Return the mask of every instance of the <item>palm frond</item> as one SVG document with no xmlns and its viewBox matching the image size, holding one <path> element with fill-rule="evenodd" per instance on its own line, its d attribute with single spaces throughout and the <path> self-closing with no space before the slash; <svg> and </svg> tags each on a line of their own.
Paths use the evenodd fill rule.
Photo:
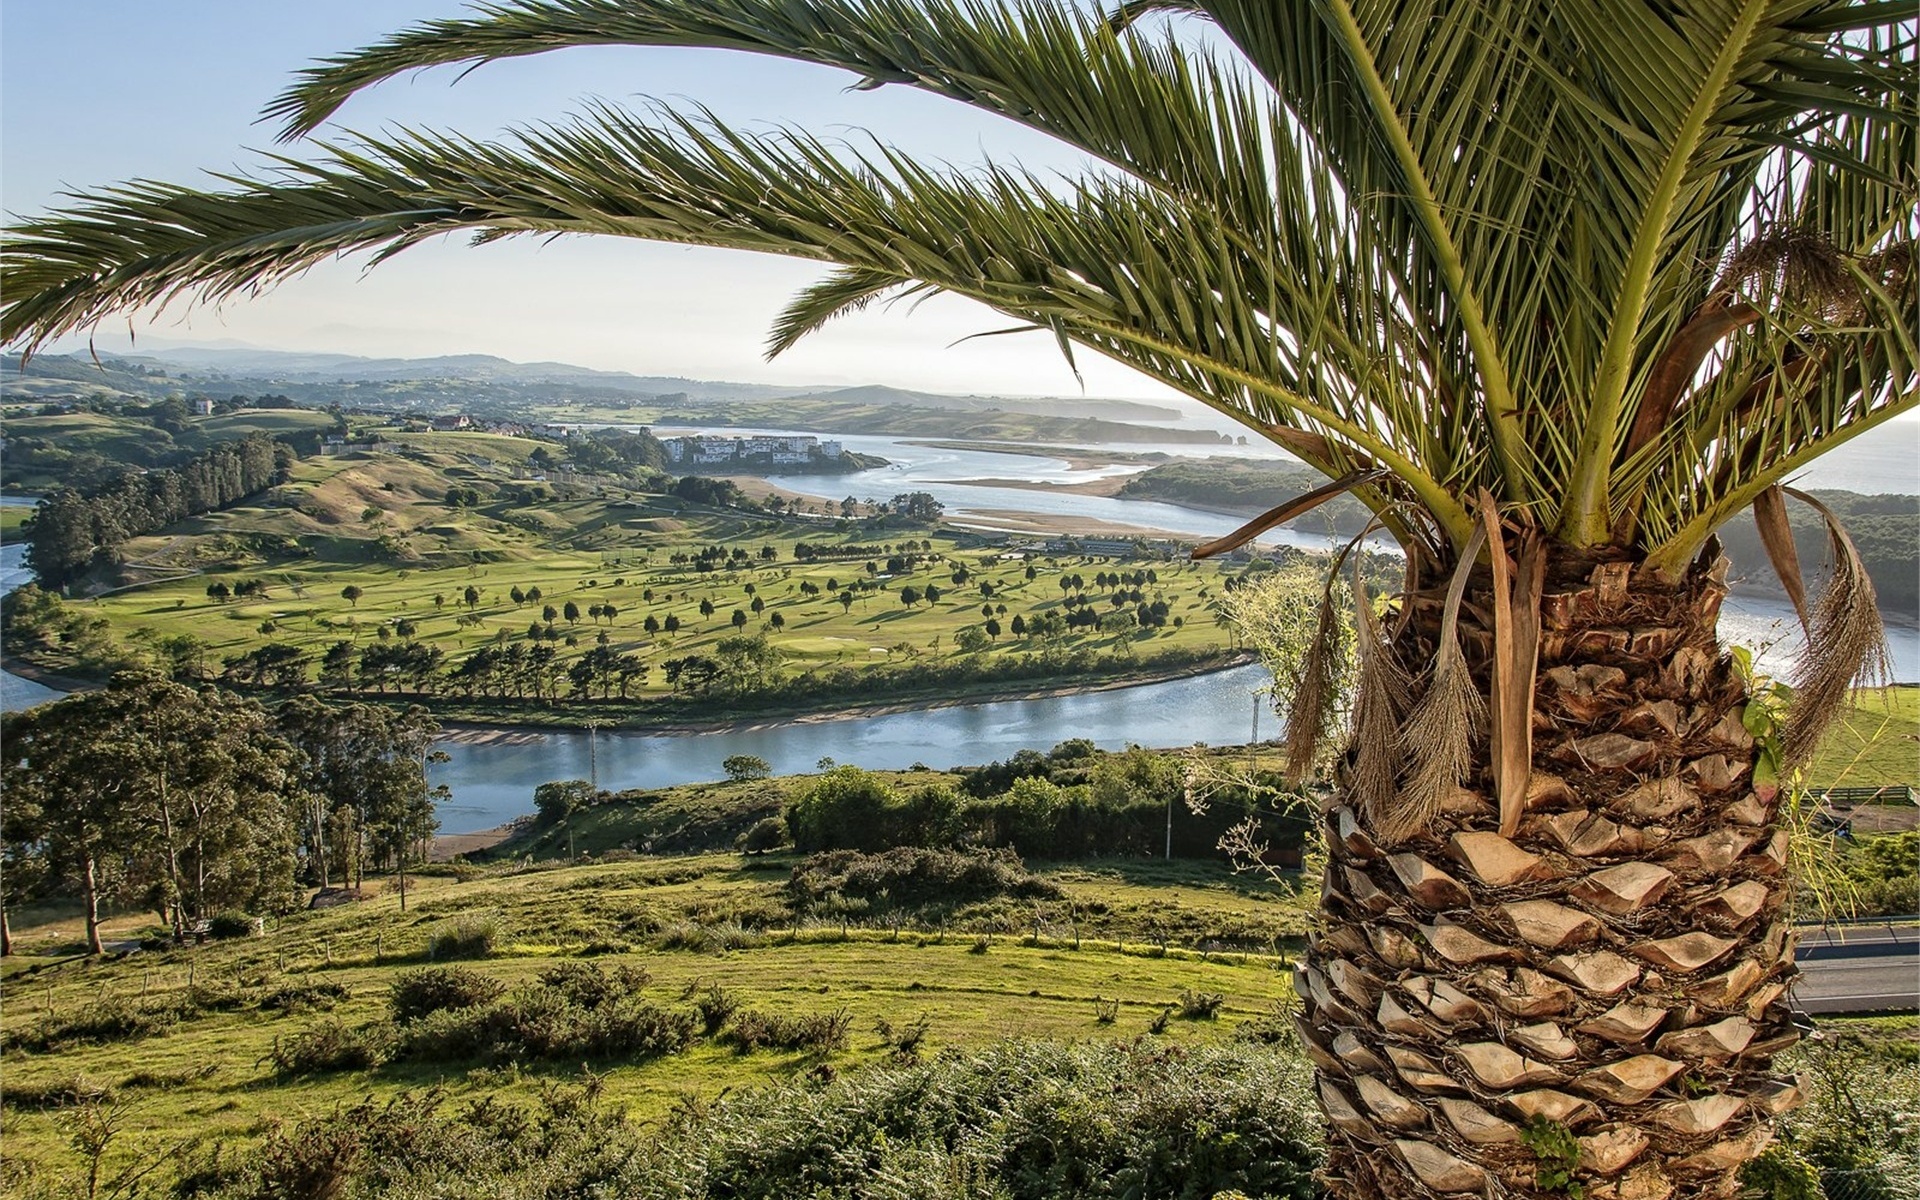
<svg viewBox="0 0 1920 1200">
<path fill-rule="evenodd" d="M 840 268 L 796 294 L 777 317 L 767 339 L 767 358 L 773 359 L 836 318 L 864 310 L 876 301 L 891 295 L 898 298 L 925 287 L 894 275 L 858 268 Z"/>
<path fill-rule="evenodd" d="M 666 111 L 647 123 L 606 106 L 493 143 L 418 132 L 321 148 L 314 162 L 274 157 L 264 177 L 216 176 L 224 192 L 136 182 L 100 191 L 13 231 L 0 335 L 31 345 L 133 305 L 260 290 L 339 253 L 387 255 L 441 234 L 599 233 L 789 254 L 842 268 L 796 299 L 769 339 L 775 353 L 839 313 L 896 290 L 948 290 L 1125 363 L 1283 444 L 1332 476 L 1383 468 L 1394 476 L 1359 493 L 1400 539 L 1442 566 L 1456 560 L 1474 525 L 1461 499 L 1481 490 L 1546 517 L 1563 541 L 1634 548 L 1661 570 L 1685 563 L 1712 529 L 1808 459 L 1915 403 L 1913 264 L 1920 108 L 1915 99 L 1916 24 L 1900 5 L 1818 0 L 1722 0 L 1674 7 L 1633 0 L 1460 0 L 1410 9 L 1400 0 L 1138 0 L 1104 13 L 1068 0 L 511 0 L 415 28 L 312 67 L 269 109 L 291 136 L 313 131 L 361 89 L 410 70 L 590 45 L 701 46 L 781 56 L 850 71 L 857 87 L 911 86 L 1041 130 L 1103 163 L 1068 183 L 989 165 L 971 173 L 932 170 L 889 148 L 855 150 L 787 132 L 753 138 Z"/>
</svg>

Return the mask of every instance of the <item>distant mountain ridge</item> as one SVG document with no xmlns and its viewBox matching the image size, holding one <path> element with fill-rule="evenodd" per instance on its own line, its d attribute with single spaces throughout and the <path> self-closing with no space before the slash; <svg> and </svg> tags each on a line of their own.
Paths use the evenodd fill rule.
<svg viewBox="0 0 1920 1200">
<path fill-rule="evenodd" d="M 376 358 L 337 353 L 297 352 L 234 346 L 165 345 L 134 353 L 101 354 L 102 362 L 191 373 L 202 378 L 178 380 L 208 389 L 279 390 L 273 385 L 399 381 L 440 381 L 519 385 L 548 383 L 602 389 L 638 397 L 685 396 L 686 402 L 709 403 L 801 398 L 868 404 L 896 404 L 974 412 L 1008 411 L 1051 416 L 1097 416 L 1112 420 L 1147 421 L 1179 420 L 1181 412 L 1169 406 L 1129 400 L 1095 398 L 964 396 L 925 392 L 874 384 L 838 388 L 703 380 L 602 370 L 554 361 L 522 363 L 483 353 L 418 358 Z M 50 370 L 66 359 L 97 371 L 89 355 L 39 356 L 28 365 L 29 377 L 43 364 Z M 58 369 L 62 378 L 76 378 L 69 369 Z M 8 358 L 9 376 L 17 360 Z"/>
<path fill-rule="evenodd" d="M 493 355 L 467 354 L 420 358 L 375 358 L 345 354 L 297 352 L 244 348 L 170 346 L 145 352 L 113 355 L 116 360 L 137 365 L 167 367 L 236 380 L 295 383 L 448 380 L 494 383 L 548 383 L 587 384 L 640 395 L 685 393 L 692 399 L 762 399 L 801 394 L 812 389 L 806 387 L 706 381 L 599 370 L 558 362 L 519 363 Z"/>
</svg>

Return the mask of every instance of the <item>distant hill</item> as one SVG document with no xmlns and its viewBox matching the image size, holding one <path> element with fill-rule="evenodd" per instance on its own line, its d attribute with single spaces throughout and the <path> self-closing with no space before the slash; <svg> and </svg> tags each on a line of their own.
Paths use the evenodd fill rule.
<svg viewBox="0 0 1920 1200">
<path fill-rule="evenodd" d="M 1147 422 L 1178 421 L 1183 414 L 1169 406 L 1111 398 L 961 396 L 906 390 L 877 384 L 824 391 L 807 392 L 796 398 L 815 399 L 862 405 L 895 405 L 974 412 L 1012 412 L 1055 417 L 1093 418 L 1116 421 Z"/>
<path fill-rule="evenodd" d="M 646 396 L 684 393 L 691 399 L 726 400 L 772 398 L 806 392 L 806 387 L 706 381 L 598 370 L 559 362 L 519 363 L 492 355 L 472 354 L 420 358 L 374 358 L 342 354 L 290 352 L 248 348 L 169 346 L 139 354 L 114 356 L 133 365 L 167 368 L 174 373 L 190 372 L 207 380 L 226 378 L 235 382 L 272 383 L 305 383 L 438 380 L 520 384 L 541 383 L 581 384 Z"/>
<path fill-rule="evenodd" d="M 260 392 L 286 393 L 305 403 L 362 403 L 373 406 L 446 408 L 463 394 L 509 406 L 517 402 L 592 403 L 596 395 L 669 399 L 674 406 L 751 402 L 798 398 L 825 400 L 837 404 L 895 406 L 979 413 L 1000 412 L 1127 422 L 1177 422 L 1181 412 L 1169 406 L 1107 398 L 960 396 L 873 385 L 831 388 L 701 380 L 600 370 L 552 361 L 521 363 L 491 355 L 471 354 L 412 359 L 282 351 L 241 346 L 161 345 L 136 354 L 101 354 L 99 364 L 86 354 L 37 356 L 22 375 L 16 355 L 6 359 L 0 387 L 10 399 L 76 395 L 74 384 L 88 391 L 158 396 L 170 390 L 203 390 L 214 394 Z M 432 388 L 369 393 L 366 389 L 385 384 L 433 384 Z M 335 385 L 351 386 L 353 393 L 339 393 Z"/>
<path fill-rule="evenodd" d="M 9 401 L 87 397 L 99 392 L 115 398 L 157 399 L 181 387 L 178 381 L 164 373 L 152 374 L 145 368 L 104 355 L 97 363 L 85 355 L 44 355 L 31 358 L 23 374 L 19 354 L 0 355 L 0 393 Z"/>
</svg>

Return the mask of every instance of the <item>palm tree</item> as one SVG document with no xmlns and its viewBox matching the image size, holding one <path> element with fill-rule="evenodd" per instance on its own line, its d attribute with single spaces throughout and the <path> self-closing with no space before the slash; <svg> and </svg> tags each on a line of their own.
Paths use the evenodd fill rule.
<svg viewBox="0 0 1920 1200">
<path fill-rule="evenodd" d="M 1753 505 L 1798 597 L 1779 487 L 1814 457 L 1915 405 L 1915 30 L 1910 5 L 1822 0 L 1478 0 L 1425 6 L 1381 0 L 1121 0 L 1111 13 L 1061 0 L 510 0 L 316 64 L 270 107 L 290 138 L 312 133 L 359 90 L 411 69 L 603 44 L 702 46 L 768 53 L 847 69 L 862 89 L 914 86 L 1052 134 L 1095 163 L 1068 181 L 997 163 L 967 173 L 789 131 L 749 135 L 667 107 L 637 115 L 609 105 L 490 141 L 418 131 L 347 139 L 212 192 L 141 181 L 103 190 L 12 230 L 0 335 L 25 347 L 156 300 L 249 293 L 346 251 L 392 253 L 438 235 L 605 234 L 775 252 L 833 265 L 775 323 L 770 352 L 884 296 L 949 291 L 1131 367 L 1249 426 L 1335 481 L 1270 520 L 1350 489 L 1407 552 L 1407 590 L 1383 622 L 1362 605 L 1357 735 L 1336 764 L 1322 930 L 1297 982 L 1330 1133 L 1329 1181 L 1350 1197 L 1536 1189 L 1540 1146 L 1559 1147 L 1593 1197 L 1721 1196 L 1795 1094 L 1768 1066 L 1791 1038 L 1782 996 L 1792 974 L 1776 781 L 1809 747 L 1878 642 L 1871 590 L 1842 531 L 1790 712 L 1778 726 L 1714 636 L 1723 583 L 1713 530 Z M 1297 767 L 1309 765 L 1331 693 L 1317 665 L 1292 703 Z"/>
</svg>

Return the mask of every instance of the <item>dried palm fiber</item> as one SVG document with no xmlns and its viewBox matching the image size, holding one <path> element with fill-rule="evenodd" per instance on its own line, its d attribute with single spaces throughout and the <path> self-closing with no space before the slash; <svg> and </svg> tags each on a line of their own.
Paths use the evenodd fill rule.
<svg viewBox="0 0 1920 1200">
<path fill-rule="evenodd" d="M 1398 782 L 1396 743 L 1400 722 L 1411 705 L 1411 676 L 1399 659 L 1391 640 L 1384 638 L 1361 574 L 1361 560 L 1355 557 L 1351 571 L 1358 664 L 1358 675 L 1351 715 L 1352 758 L 1347 780 L 1348 791 L 1370 822 L 1392 801 Z"/>
<path fill-rule="evenodd" d="M 1793 697 L 1784 734 L 1783 764 L 1789 768 L 1807 762 L 1829 725 L 1845 705 L 1852 684 L 1882 682 L 1888 675 L 1888 649 L 1872 583 L 1854 544 L 1831 510 L 1809 494 L 1789 487 L 1786 493 L 1814 508 L 1826 522 L 1834 561 L 1826 588 L 1813 606 L 1805 651 L 1792 676 Z"/>
<path fill-rule="evenodd" d="M 1855 281 L 1846 256 L 1824 234 L 1804 228 L 1783 226 L 1736 247 L 1726 255 L 1713 291 L 1725 297 L 1741 293 L 1778 296 L 1793 303 L 1825 307 L 1855 297 Z"/>
<path fill-rule="evenodd" d="M 1785 505 L 1784 490 L 1780 485 L 1774 485 L 1762 491 L 1753 504 L 1754 519 L 1763 545 L 1776 574 L 1793 603 L 1804 634 L 1810 635 L 1810 621 L 1801 569 Z"/>
<path fill-rule="evenodd" d="M 1318 607 L 1315 630 L 1302 661 L 1299 675 L 1285 710 L 1285 773 L 1289 782 L 1298 784 L 1311 774 L 1339 689 L 1335 675 L 1341 639 L 1331 585 L 1341 567 L 1336 561 Z"/>
<path fill-rule="evenodd" d="M 1459 785 L 1472 765 L 1472 746 L 1487 717 L 1486 703 L 1473 682 L 1458 635 L 1459 612 L 1476 559 L 1486 540 L 1486 527 L 1477 523 L 1457 563 L 1443 610 L 1434 666 L 1424 690 L 1398 732 L 1396 744 L 1408 763 L 1405 786 L 1369 816 L 1373 831 L 1388 844 L 1397 844 L 1428 828 L 1450 790 Z"/>
<path fill-rule="evenodd" d="M 1341 689 L 1340 666 L 1344 647 L 1333 592 L 1347 558 L 1354 557 L 1357 571 L 1359 559 L 1353 555 L 1361 541 L 1380 526 L 1373 521 L 1336 554 L 1329 568 L 1317 610 L 1315 631 L 1304 654 L 1284 715 L 1286 726 L 1286 775 L 1290 783 L 1301 783 L 1311 773 L 1321 745 L 1328 730 Z"/>
</svg>

